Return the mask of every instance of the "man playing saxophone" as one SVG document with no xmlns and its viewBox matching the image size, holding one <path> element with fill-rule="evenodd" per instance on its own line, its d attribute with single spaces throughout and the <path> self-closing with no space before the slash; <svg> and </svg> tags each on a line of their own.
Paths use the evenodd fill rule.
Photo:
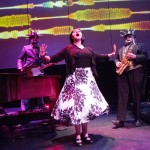
<svg viewBox="0 0 150 150">
<path fill-rule="evenodd" d="M 128 30 L 122 35 L 124 38 L 125 42 L 124 46 L 119 49 L 115 60 L 116 68 L 116 72 L 118 75 L 117 81 L 118 83 L 118 106 L 117 119 L 112 122 L 114 124 L 114 128 L 119 128 L 124 126 L 124 124 L 126 117 L 127 108 L 128 104 L 128 100 L 132 100 L 133 104 L 133 112 L 135 121 L 135 125 L 136 127 L 141 126 L 140 115 L 140 103 L 144 92 L 145 91 L 141 88 L 144 87 L 144 82 L 146 70 L 146 63 L 148 59 L 148 55 L 144 45 L 143 43 L 137 43 L 135 42 L 136 38 L 134 31 L 135 30 Z"/>
</svg>

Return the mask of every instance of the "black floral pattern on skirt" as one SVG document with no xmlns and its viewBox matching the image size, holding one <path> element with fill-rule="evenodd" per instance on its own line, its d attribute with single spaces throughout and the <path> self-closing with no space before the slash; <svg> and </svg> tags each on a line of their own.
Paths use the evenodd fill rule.
<svg viewBox="0 0 150 150">
<path fill-rule="evenodd" d="M 65 121 L 69 121 L 73 125 L 80 124 L 88 122 L 98 116 L 109 112 L 109 106 L 99 89 L 96 82 L 91 70 L 91 68 L 77 68 L 73 74 L 67 77 L 58 99 L 54 108 L 51 115 L 57 120 Z"/>
</svg>

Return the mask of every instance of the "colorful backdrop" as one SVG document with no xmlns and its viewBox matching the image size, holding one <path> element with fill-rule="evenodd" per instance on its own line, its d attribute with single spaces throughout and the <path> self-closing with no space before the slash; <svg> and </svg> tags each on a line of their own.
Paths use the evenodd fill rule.
<svg viewBox="0 0 150 150">
<path fill-rule="evenodd" d="M 111 52 L 114 42 L 118 48 L 124 44 L 124 39 L 120 35 L 120 30 L 126 30 L 130 28 L 134 30 L 136 34 L 137 38 L 137 42 L 144 42 L 148 51 L 150 56 L 150 0 L 57 0 L 1 0 L 0 3 L 0 68 L 16 68 L 16 63 L 22 48 L 24 45 L 28 44 L 27 34 L 30 34 L 30 29 L 34 29 L 38 30 L 38 33 L 44 35 L 40 37 L 40 44 L 44 43 L 48 45 L 47 51 L 49 55 L 54 54 L 70 43 L 69 38 L 70 31 L 75 27 L 79 27 L 83 30 L 85 37 L 85 45 L 89 46 L 95 51 L 99 53 L 107 53 Z"/>
</svg>

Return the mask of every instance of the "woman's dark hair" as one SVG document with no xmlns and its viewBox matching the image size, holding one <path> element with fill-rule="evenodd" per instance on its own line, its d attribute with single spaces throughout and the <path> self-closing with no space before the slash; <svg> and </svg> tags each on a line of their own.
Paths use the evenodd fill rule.
<svg viewBox="0 0 150 150">
<path fill-rule="evenodd" d="M 72 37 L 72 34 L 74 29 L 73 29 L 70 34 L 69 38 L 71 43 L 72 43 L 73 45 L 74 41 Z M 85 38 L 83 34 L 82 30 L 78 29 L 82 32 L 82 36 L 81 43 L 83 44 L 85 40 Z"/>
</svg>

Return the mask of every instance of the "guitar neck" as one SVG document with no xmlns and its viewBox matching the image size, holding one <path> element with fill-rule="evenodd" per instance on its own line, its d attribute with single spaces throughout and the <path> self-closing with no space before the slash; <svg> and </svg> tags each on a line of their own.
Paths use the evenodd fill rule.
<svg viewBox="0 0 150 150">
<path fill-rule="evenodd" d="M 41 67 L 40 66 L 40 70 L 42 70 L 48 67 L 55 65 L 57 63 L 50 63 L 45 65 Z"/>
</svg>

